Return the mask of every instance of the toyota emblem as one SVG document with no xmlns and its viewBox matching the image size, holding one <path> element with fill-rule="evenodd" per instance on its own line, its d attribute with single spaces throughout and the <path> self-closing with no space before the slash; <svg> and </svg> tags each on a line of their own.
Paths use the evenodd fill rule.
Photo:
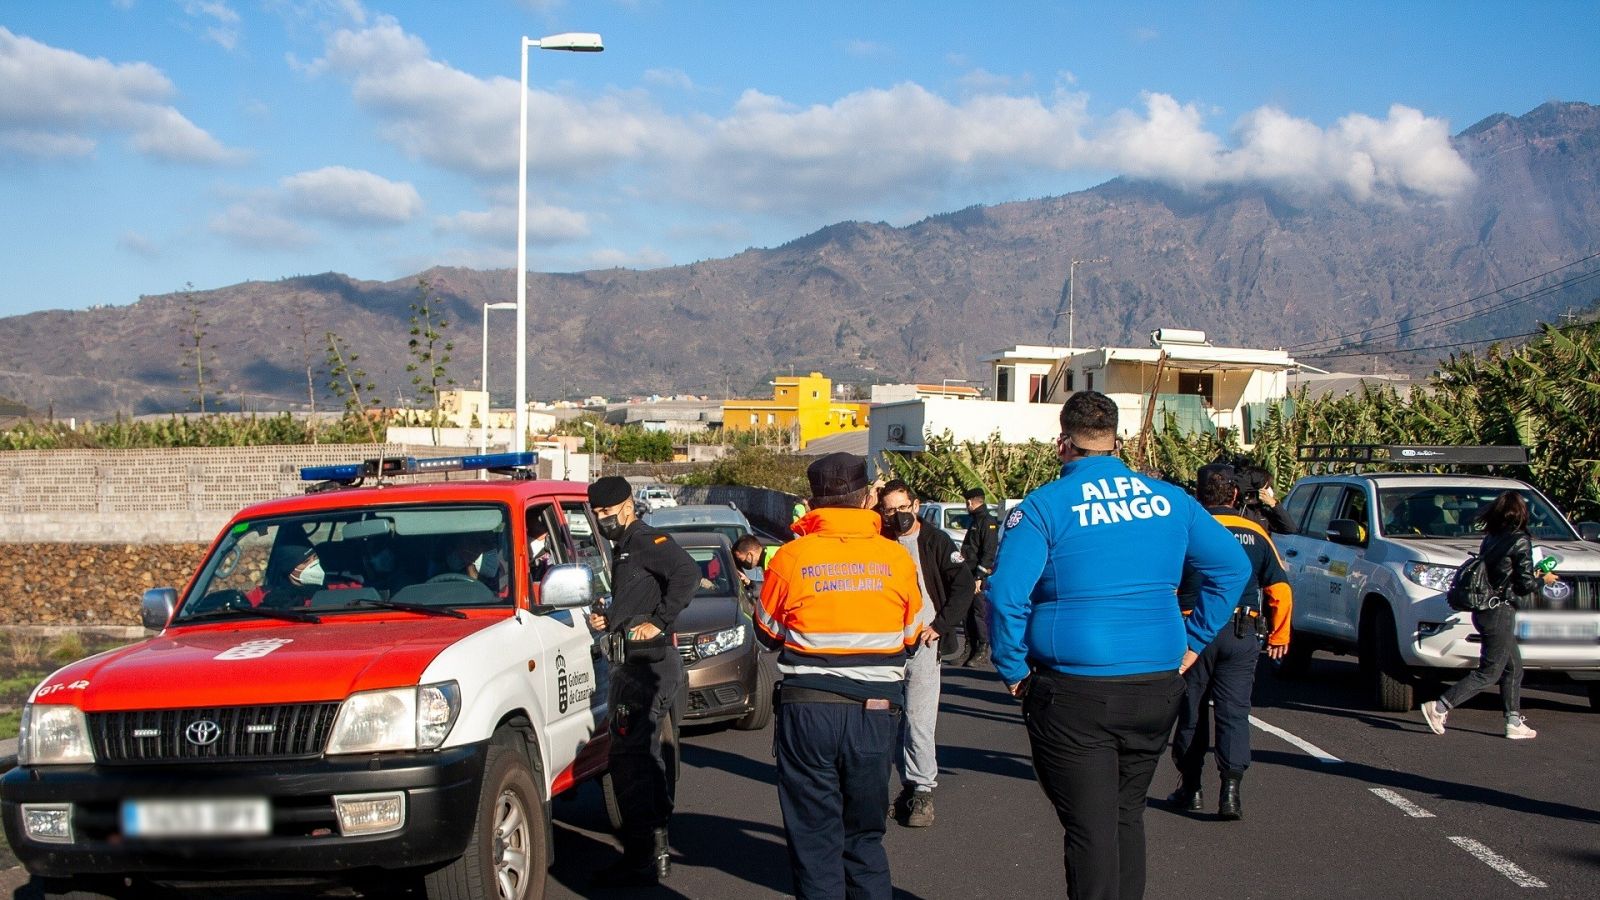
<svg viewBox="0 0 1600 900">
<path fill-rule="evenodd" d="M 192 744 L 202 747 L 208 746 L 216 742 L 220 736 L 221 730 L 218 724 L 210 720 L 197 720 L 187 726 L 185 733 L 186 737 Z"/>
</svg>

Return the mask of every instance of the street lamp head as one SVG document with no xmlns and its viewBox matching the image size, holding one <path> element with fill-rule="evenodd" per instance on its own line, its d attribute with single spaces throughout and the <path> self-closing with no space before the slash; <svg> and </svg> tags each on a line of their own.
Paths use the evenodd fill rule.
<svg viewBox="0 0 1600 900">
<path fill-rule="evenodd" d="M 529 45 L 548 50 L 561 50 L 577 52 L 602 52 L 604 47 L 601 35 L 594 33 L 563 33 L 538 39 L 524 39 Z"/>
</svg>

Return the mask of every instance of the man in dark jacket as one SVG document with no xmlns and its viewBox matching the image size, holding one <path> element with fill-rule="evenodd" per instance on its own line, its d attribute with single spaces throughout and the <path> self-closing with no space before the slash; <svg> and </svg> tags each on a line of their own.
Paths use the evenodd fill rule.
<svg viewBox="0 0 1600 900">
<path fill-rule="evenodd" d="M 968 527 L 961 547 L 961 552 L 974 577 L 974 599 L 965 623 L 966 634 L 969 644 L 967 656 L 962 666 L 969 667 L 987 664 L 989 657 L 987 597 L 983 592 L 983 582 L 993 571 L 998 545 L 999 524 L 989 512 L 984 488 L 974 487 L 962 493 L 969 513 Z"/>
<path fill-rule="evenodd" d="M 587 490 L 601 536 L 614 542 L 613 598 L 605 610 L 588 616 L 592 628 L 622 637 L 622 658 L 612 658 L 610 690 L 611 737 L 609 766 L 622 819 L 623 859 L 596 874 L 596 884 L 603 886 L 649 886 L 670 873 L 667 828 L 673 805 L 672 763 L 663 755 L 664 732 L 675 731 L 684 673 L 672 633 L 673 623 L 695 594 L 701 572 L 691 557 L 670 536 L 638 520 L 629 483 L 612 475 L 593 482 Z"/>
<path fill-rule="evenodd" d="M 898 541 L 916 561 L 919 586 L 924 600 L 917 624 L 923 625 L 923 647 L 907 661 L 901 768 L 903 789 L 896 803 L 896 815 L 906 827 L 925 827 L 934 823 L 933 791 L 937 783 L 936 741 L 935 734 L 940 695 L 940 660 L 937 646 L 941 637 L 953 634 L 956 624 L 963 621 L 972 603 L 973 585 L 972 572 L 952 540 L 942 529 L 923 526 L 917 515 L 920 505 L 911 489 L 903 480 L 890 480 L 880 489 L 878 511 L 883 520 L 885 537 Z"/>
</svg>

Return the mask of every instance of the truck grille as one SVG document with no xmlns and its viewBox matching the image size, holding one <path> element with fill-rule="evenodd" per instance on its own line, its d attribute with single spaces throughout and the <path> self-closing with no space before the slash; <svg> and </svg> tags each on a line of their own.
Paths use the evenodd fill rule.
<svg viewBox="0 0 1600 900">
<path fill-rule="evenodd" d="M 1600 576 L 1574 576 L 1563 577 L 1563 581 L 1572 586 L 1573 590 L 1570 596 L 1559 602 L 1549 600 L 1536 590 L 1531 600 L 1525 599 L 1519 602 L 1519 608 L 1533 610 L 1568 611 L 1600 611 Z"/>
<path fill-rule="evenodd" d="M 337 702 L 89 713 L 87 717 L 97 761 L 103 764 L 150 764 L 188 762 L 223 762 L 314 757 L 322 753 L 341 704 Z"/>
</svg>

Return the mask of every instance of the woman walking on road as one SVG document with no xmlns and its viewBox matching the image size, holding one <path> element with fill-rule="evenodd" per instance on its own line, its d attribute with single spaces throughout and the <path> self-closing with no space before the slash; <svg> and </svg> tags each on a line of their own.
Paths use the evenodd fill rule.
<svg viewBox="0 0 1600 900">
<path fill-rule="evenodd" d="M 1529 509 L 1519 493 L 1509 490 L 1501 494 L 1483 513 L 1485 535 L 1478 551 L 1491 585 L 1499 593 L 1500 601 L 1492 607 L 1472 612 L 1472 622 L 1482 638 L 1479 667 L 1448 689 L 1439 700 L 1422 703 L 1421 712 L 1431 731 L 1443 735 L 1449 711 L 1498 681 L 1505 713 L 1505 736 L 1510 739 L 1533 739 L 1537 733 L 1520 714 L 1520 685 L 1522 677 L 1522 662 L 1515 632 L 1515 613 L 1518 602 L 1527 600 L 1540 585 L 1534 573 L 1531 538 L 1527 530 Z M 1553 572 L 1542 575 L 1545 584 L 1557 580 Z"/>
</svg>

